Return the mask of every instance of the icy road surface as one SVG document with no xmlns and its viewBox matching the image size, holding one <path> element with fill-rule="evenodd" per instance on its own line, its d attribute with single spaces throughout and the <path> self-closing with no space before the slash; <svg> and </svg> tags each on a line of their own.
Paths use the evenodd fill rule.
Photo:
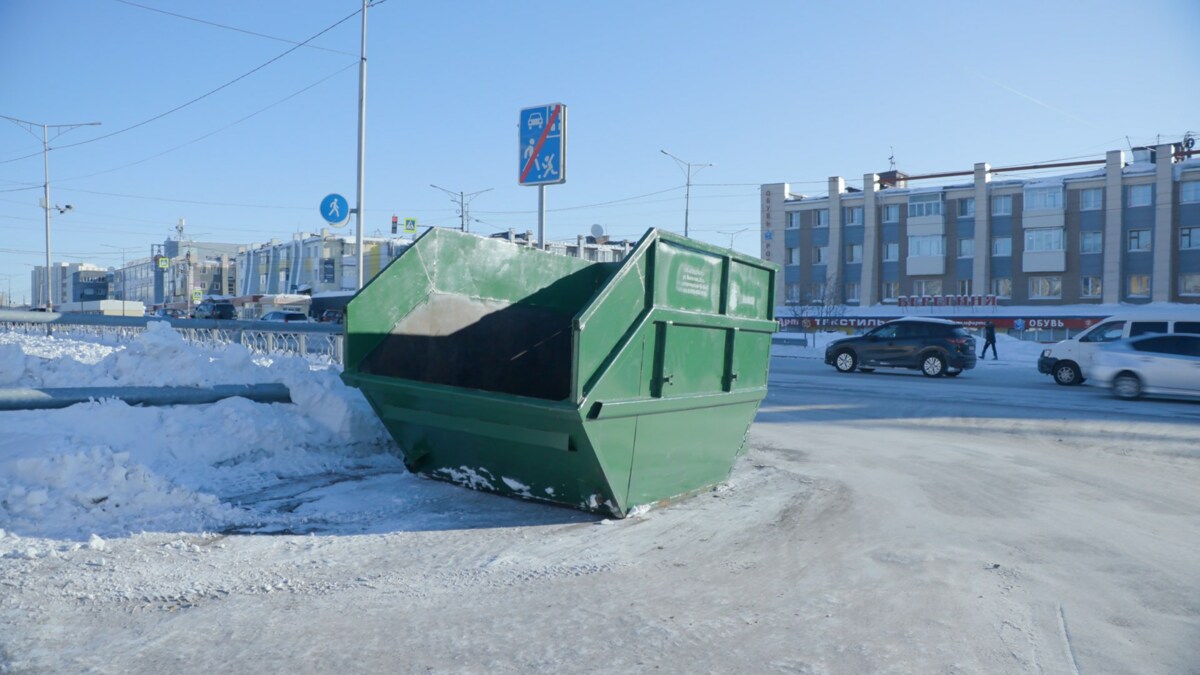
<svg viewBox="0 0 1200 675">
<path fill-rule="evenodd" d="M 0 413 L 0 643 L 0 672 L 514 672 L 1085 673 L 1200 673 L 1200 404 L 1160 401 L 1118 402 L 1096 388 L 1059 388 L 1033 367 L 1037 347 L 999 343 L 1005 362 L 986 362 L 956 379 L 931 380 L 909 372 L 840 375 L 814 358 L 818 350 L 785 348 L 772 362 L 772 389 L 751 431 L 751 449 L 725 487 L 679 504 L 619 522 L 463 490 L 405 475 L 357 399 L 326 372 L 283 363 L 248 363 L 241 354 L 197 354 L 162 333 L 128 349 L 89 352 L 87 369 L 67 363 L 64 345 L 25 345 L 23 356 L 0 348 L 0 377 L 75 379 L 96 371 L 117 382 L 138 383 L 127 353 L 185 364 L 183 378 L 231 367 L 244 382 L 285 378 L 300 395 L 295 406 L 230 403 L 190 408 L 133 410 L 111 402 L 38 413 Z M 135 514 L 69 501 L 88 484 L 123 491 Z M 204 433 L 204 420 L 216 417 L 216 433 Z"/>
</svg>

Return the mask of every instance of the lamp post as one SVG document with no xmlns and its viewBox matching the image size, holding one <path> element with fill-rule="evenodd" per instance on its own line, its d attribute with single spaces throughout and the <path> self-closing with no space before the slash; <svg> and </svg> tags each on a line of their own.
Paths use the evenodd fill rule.
<svg viewBox="0 0 1200 675">
<path fill-rule="evenodd" d="M 0 274 L 0 277 L 4 277 L 7 281 L 7 292 L 5 296 L 4 308 L 11 308 L 13 305 L 11 291 L 12 288 L 11 281 L 14 275 L 10 274 Z"/>
<path fill-rule="evenodd" d="M 729 248 L 732 249 L 734 248 L 734 243 L 736 236 L 747 231 L 752 228 L 744 228 L 734 231 L 719 231 L 718 234 L 724 234 L 729 235 L 730 239 Z"/>
<path fill-rule="evenodd" d="M 49 129 L 56 129 L 55 138 L 75 128 L 86 126 L 100 126 L 100 122 L 65 124 L 52 125 L 35 123 L 5 116 L 0 116 L 20 126 L 36 137 L 33 129 L 41 126 L 42 134 L 44 169 L 44 190 L 42 205 L 44 211 L 46 258 L 46 283 L 47 303 L 46 310 L 51 312 L 53 306 L 51 270 L 51 243 L 50 230 L 51 210 L 57 210 L 61 214 L 73 209 L 71 204 L 61 207 L 51 204 L 50 197 L 50 185 L 48 165 L 48 157 L 50 136 Z"/>
<path fill-rule="evenodd" d="M 689 237 L 690 186 L 693 173 L 697 173 L 703 169 L 714 166 L 715 165 L 710 163 L 698 164 L 687 162 L 673 155 L 665 150 L 660 150 L 660 152 L 674 160 L 684 172 L 686 177 L 684 237 Z"/>
<path fill-rule="evenodd" d="M 460 231 L 466 232 L 469 231 L 469 203 L 474 197 L 492 190 L 494 188 L 490 188 L 472 193 L 456 192 L 431 184 L 430 187 L 440 190 L 450 196 L 452 201 L 458 204 L 461 219 L 460 224 Z"/>
</svg>

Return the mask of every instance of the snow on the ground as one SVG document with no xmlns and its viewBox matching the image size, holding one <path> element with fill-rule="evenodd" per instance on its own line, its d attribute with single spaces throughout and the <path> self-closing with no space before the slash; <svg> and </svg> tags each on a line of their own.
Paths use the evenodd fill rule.
<svg viewBox="0 0 1200 675">
<path fill-rule="evenodd" d="M 116 346 L 55 337 L 0 333 L 0 387 L 198 386 L 282 382 L 289 387 L 294 404 L 258 404 L 238 397 L 202 406 L 133 407 L 112 398 L 52 411 L 9 411 L 0 414 L 0 533 L 0 555 L 25 548 L 18 537 L 50 537 L 86 541 L 90 536 L 113 537 L 146 530 L 185 531 L 301 527 L 307 515 L 300 509 L 282 512 L 239 506 L 239 496 L 262 501 L 261 492 L 281 482 L 310 476 L 316 485 L 380 475 L 403 479 L 404 469 L 382 425 L 358 392 L 344 385 L 333 370 L 315 367 L 300 358 L 255 358 L 241 345 L 212 349 L 189 345 L 166 322 L 157 322 L 126 345 Z"/>
<path fill-rule="evenodd" d="M 125 344 L 0 333 L 0 386 L 65 386 L 285 382 L 295 404 L 259 404 L 236 398 L 209 405 L 135 408 L 110 399 L 52 411 L 0 412 L 0 672 L 217 672 L 251 670 L 310 672 L 882 672 L 943 673 L 1200 672 L 1200 576 L 1194 556 L 1200 531 L 1196 454 L 1197 405 L 1151 401 L 1117 402 L 1100 391 L 1056 386 L 1033 368 L 1042 345 L 999 337 L 999 360 L 979 363 L 977 376 L 935 380 L 907 372 L 846 376 L 818 362 L 830 334 L 808 347 L 776 346 L 772 369 L 772 388 L 748 437 L 751 446 L 723 487 L 662 509 L 611 523 L 574 511 L 488 495 L 405 474 L 394 446 L 358 392 L 343 385 L 334 371 L 292 358 L 258 359 L 238 348 L 190 347 L 164 324 Z"/>
<path fill-rule="evenodd" d="M 398 495 L 441 489 L 422 485 L 405 471 L 395 446 L 359 392 L 342 384 L 335 371 L 293 357 L 255 357 L 241 345 L 210 348 L 188 344 L 166 322 L 156 322 L 127 344 L 0 332 L 0 387 L 200 386 L 281 382 L 289 386 L 295 405 L 266 405 L 235 398 L 203 406 L 133 407 L 117 400 L 103 400 L 54 411 L 19 411 L 0 413 L 0 532 L 0 555 L 25 548 L 17 537 L 44 537 L 86 541 L 90 536 L 113 537 L 141 531 L 315 530 L 368 521 L 371 512 L 350 515 L 334 486 L 349 481 L 359 490 L 377 489 L 387 497 L 377 502 L 395 509 L 404 506 Z M 980 363 L 1029 367 L 1043 346 L 999 335 L 1000 360 Z M 809 346 L 774 345 L 775 356 L 823 359 L 824 345 L 843 333 L 809 334 Z"/>
</svg>

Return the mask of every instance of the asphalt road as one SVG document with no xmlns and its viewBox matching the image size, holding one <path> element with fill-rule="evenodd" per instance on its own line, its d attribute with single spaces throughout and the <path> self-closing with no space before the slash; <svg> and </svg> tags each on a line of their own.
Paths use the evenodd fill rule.
<svg viewBox="0 0 1200 675">
<path fill-rule="evenodd" d="M 900 416 L 930 402 L 967 403 L 966 410 L 954 405 L 954 415 L 1037 417 L 1056 416 L 1072 419 L 1107 419 L 1196 421 L 1200 425 L 1200 402 L 1162 399 L 1119 400 L 1106 389 L 1087 385 L 1066 387 L 1055 384 L 1050 376 L 1037 373 L 1036 364 L 984 361 L 956 378 L 927 378 L 915 370 L 879 369 L 872 373 L 840 373 L 817 358 L 776 358 L 771 359 L 770 384 L 773 396 L 797 396 L 806 401 L 813 397 L 826 402 L 848 402 L 857 410 L 871 409 L 870 414 L 893 414 Z M 842 412 L 845 417 L 853 417 L 854 412 Z"/>
</svg>

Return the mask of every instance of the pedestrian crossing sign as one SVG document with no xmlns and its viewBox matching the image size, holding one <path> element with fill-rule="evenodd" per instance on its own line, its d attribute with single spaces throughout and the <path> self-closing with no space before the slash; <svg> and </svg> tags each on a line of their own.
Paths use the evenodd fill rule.
<svg viewBox="0 0 1200 675">
<path fill-rule="evenodd" d="M 415 233 L 417 228 L 417 219 L 413 218 L 405 218 L 404 223 L 404 231 L 407 233 Z"/>
</svg>

